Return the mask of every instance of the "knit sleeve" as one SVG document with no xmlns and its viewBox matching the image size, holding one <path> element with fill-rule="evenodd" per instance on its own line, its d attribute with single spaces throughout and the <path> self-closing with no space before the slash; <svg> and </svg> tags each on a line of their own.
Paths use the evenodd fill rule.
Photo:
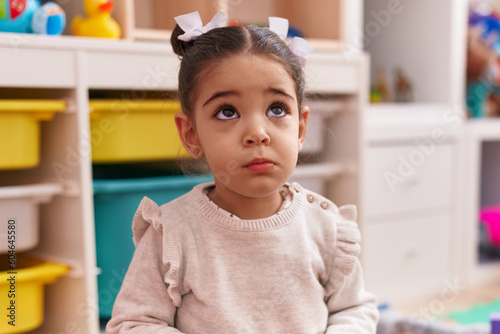
<svg viewBox="0 0 500 334">
<path fill-rule="evenodd" d="M 347 277 L 351 274 L 354 269 L 356 263 L 360 252 L 360 233 L 356 222 L 357 216 L 356 206 L 352 205 L 346 205 L 339 208 L 340 218 L 337 223 L 337 246 L 334 261 L 333 280 L 331 280 L 333 292 L 339 290 L 342 286 Z"/>
<path fill-rule="evenodd" d="M 378 313 L 375 296 L 365 291 L 362 269 L 358 258 L 360 251 L 360 243 L 361 237 L 356 221 L 357 218 L 356 207 L 352 205 L 339 207 L 339 216 L 337 222 L 337 241 L 333 266 L 329 281 L 326 288 L 326 301 L 329 312 L 327 333 L 375 333 L 378 319 Z"/>
<path fill-rule="evenodd" d="M 144 197 L 141 202 L 134 216 L 132 227 L 133 233 L 133 242 L 136 247 L 144 235 L 147 229 L 152 225 L 156 230 L 161 231 L 160 214 L 160 209 L 156 203 L 147 197 Z"/>
<path fill-rule="evenodd" d="M 167 270 L 165 275 L 164 280 L 168 287 L 167 290 L 173 304 L 177 307 L 179 307 L 181 303 L 181 294 L 179 291 L 179 279 L 180 257 L 179 253 L 176 248 L 177 242 L 172 234 L 174 232 L 164 228 L 160 221 L 161 210 L 156 203 L 147 197 L 144 197 L 139 206 L 134 217 L 132 229 L 133 229 L 133 236 L 134 244 L 137 244 L 141 239 L 147 229 L 151 226 L 162 234 L 163 238 L 162 257 L 162 261 Z"/>
<path fill-rule="evenodd" d="M 133 239 L 136 246 L 135 252 L 119 293 L 114 304 L 112 316 L 106 327 L 106 333 L 115 334 L 180 333 L 174 326 L 176 312 L 181 300 L 178 290 L 178 264 L 175 258 L 166 258 L 165 243 L 171 241 L 161 222 L 161 210 L 150 198 L 144 198 L 141 203 L 134 217 L 132 229 L 134 233 Z"/>
</svg>

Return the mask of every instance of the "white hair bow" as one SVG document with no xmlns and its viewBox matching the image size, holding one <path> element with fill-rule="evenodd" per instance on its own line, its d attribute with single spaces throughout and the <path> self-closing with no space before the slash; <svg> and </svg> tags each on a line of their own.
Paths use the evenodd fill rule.
<svg viewBox="0 0 500 334">
<path fill-rule="evenodd" d="M 215 28 L 223 27 L 228 18 L 227 14 L 220 10 L 212 19 L 209 23 L 203 26 L 201 18 L 198 11 L 196 11 L 191 13 L 178 16 L 174 18 L 178 25 L 185 33 L 178 36 L 178 39 L 187 42 L 191 41 L 195 39 L 201 35 Z"/>
<path fill-rule="evenodd" d="M 304 66 L 308 55 L 312 50 L 311 46 L 305 39 L 298 37 L 294 37 L 291 41 L 290 45 L 290 49 L 297 57 L 302 66 Z M 269 29 L 278 35 L 281 39 L 285 40 L 288 34 L 289 24 L 287 19 L 276 17 L 269 17 Z"/>
</svg>

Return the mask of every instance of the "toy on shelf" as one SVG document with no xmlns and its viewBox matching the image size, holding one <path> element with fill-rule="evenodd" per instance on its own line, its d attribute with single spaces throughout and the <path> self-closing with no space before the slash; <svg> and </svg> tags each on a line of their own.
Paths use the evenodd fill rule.
<svg viewBox="0 0 500 334">
<path fill-rule="evenodd" d="M 469 25 L 467 51 L 467 106 L 471 117 L 478 117 L 495 116 L 500 109 L 500 61 L 499 57 L 500 51 L 500 17 L 496 11 L 498 10 L 492 1 L 483 3 L 490 5 L 490 13 L 485 13 L 484 8 L 477 10 L 472 6 L 469 18 Z"/>
<path fill-rule="evenodd" d="M 33 33 L 52 35 L 60 35 L 64 29 L 66 20 L 64 12 L 60 6 L 52 2 L 45 3 L 42 7 L 38 0 L 0 0 L 0 31 L 6 32 L 23 33 Z"/>
<path fill-rule="evenodd" d="M 33 15 L 31 26 L 34 33 L 40 34 L 53 35 L 61 35 L 65 27 L 66 23 L 66 17 L 64 12 L 60 6 L 52 2 L 48 2 L 41 6 Z"/>
<path fill-rule="evenodd" d="M 384 67 L 377 67 L 375 71 L 374 86 L 371 91 L 371 103 L 384 102 L 393 102 L 393 98 L 392 93 L 387 82 L 386 72 Z"/>
<path fill-rule="evenodd" d="M 83 18 L 80 16 L 75 17 L 72 22 L 72 31 L 73 35 L 78 36 L 109 38 L 120 38 L 121 32 L 120 26 L 118 24 L 111 16 L 111 12 L 113 8 L 113 2 L 106 0 L 84 0 L 84 8 L 87 18 Z"/>
<path fill-rule="evenodd" d="M 413 89 L 410 81 L 401 68 L 397 68 L 395 71 L 395 102 L 413 102 Z"/>
</svg>

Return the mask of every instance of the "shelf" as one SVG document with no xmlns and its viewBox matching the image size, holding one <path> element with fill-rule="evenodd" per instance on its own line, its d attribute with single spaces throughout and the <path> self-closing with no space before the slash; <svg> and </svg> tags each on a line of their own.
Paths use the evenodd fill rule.
<svg viewBox="0 0 500 334">
<path fill-rule="evenodd" d="M 137 28 L 134 31 L 133 35 L 133 39 L 144 40 L 169 41 L 170 40 L 171 32 L 170 30 L 153 29 Z"/>
<path fill-rule="evenodd" d="M 13 112 L 29 112 L 33 111 L 40 112 L 45 112 L 64 111 L 66 108 L 66 102 L 58 100 L 36 100 L 32 99 L 28 100 L 5 100 L 1 99 L 0 102 L 0 111 Z"/>
<path fill-rule="evenodd" d="M 267 24 L 269 16 L 277 16 L 287 18 L 291 25 L 302 31 L 305 37 L 317 40 L 332 41 L 347 41 L 356 33 L 352 27 L 361 25 L 362 3 L 358 0 L 318 0 L 313 3 L 308 3 L 298 0 L 287 1 L 279 0 L 234 1 L 230 0 L 191 0 L 187 1 L 157 0 L 140 1 L 136 0 L 117 0 L 114 16 L 122 28 L 123 39 L 168 40 L 175 25 L 174 17 L 195 11 L 199 12 L 205 25 L 218 10 L 224 10 L 229 15 L 229 22 L 238 21 L 247 24 Z M 75 5 L 66 4 L 64 8 L 69 16 L 75 13 L 81 14 L 81 4 Z M 350 17 L 351 21 L 344 18 Z M 319 26 L 317 22 L 323 23 Z"/>
<path fill-rule="evenodd" d="M 53 183 L 42 183 L 40 184 L 24 185 L 8 186 L 4 186 L 0 187 L 0 200 L 9 199 L 15 199 L 28 197 L 37 197 L 39 202 L 44 202 L 48 198 L 58 195 L 62 194 L 63 190 L 63 186 L 61 184 Z"/>
<path fill-rule="evenodd" d="M 387 141 L 412 141 L 418 138 L 434 138 L 437 140 L 455 140 L 459 137 L 463 127 L 466 122 L 465 115 L 465 111 L 459 106 L 455 108 L 447 104 L 439 103 L 382 103 L 380 104 L 371 104 L 367 107 L 365 112 L 366 120 L 366 139 L 369 143 L 373 143 Z"/>
<path fill-rule="evenodd" d="M 467 127 L 469 131 L 469 134 L 480 140 L 489 141 L 487 140 L 493 141 L 500 140 L 500 118 L 478 118 L 474 119 L 470 119 L 467 123 Z"/>
<path fill-rule="evenodd" d="M 410 83 L 414 102 L 463 104 L 465 100 L 464 95 L 466 42 L 467 14 L 468 0 L 448 0 L 438 1 L 428 0 L 401 2 L 389 2 L 385 0 L 365 0 L 364 5 L 364 30 L 360 28 L 359 39 L 364 43 L 364 47 L 371 55 L 371 69 L 372 85 L 376 82 L 376 75 L 385 71 L 385 81 L 394 96 L 395 76 L 395 70 L 401 69 Z M 428 11 L 432 7 L 432 16 Z"/>
</svg>

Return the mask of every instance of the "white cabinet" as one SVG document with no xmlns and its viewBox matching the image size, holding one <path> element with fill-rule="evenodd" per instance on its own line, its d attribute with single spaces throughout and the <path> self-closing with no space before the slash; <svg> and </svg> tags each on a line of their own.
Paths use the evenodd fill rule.
<svg viewBox="0 0 500 334">
<path fill-rule="evenodd" d="M 362 252 L 368 288 L 372 288 L 381 300 L 394 303 L 407 302 L 441 292 L 450 277 L 464 280 L 460 273 L 460 240 L 464 240 L 462 207 L 463 181 L 463 135 L 465 120 L 464 78 L 466 50 L 465 42 L 468 4 L 467 0 L 446 0 L 437 2 L 429 0 L 401 2 L 397 1 L 372 0 L 364 2 L 364 24 L 360 37 L 371 60 L 372 85 L 376 85 L 376 75 L 385 72 L 387 87 L 395 94 L 395 71 L 401 69 L 411 84 L 413 101 L 409 103 L 389 103 L 373 104 L 366 108 L 366 140 L 364 144 L 363 193 L 366 217 Z"/>
<path fill-rule="evenodd" d="M 365 185 L 367 190 L 365 209 L 367 215 L 372 216 L 428 209 L 434 209 L 449 208 L 452 204 L 452 163 L 453 147 L 450 143 L 437 145 L 424 139 L 416 139 L 414 143 L 407 143 L 391 145 L 375 145 L 368 148 L 366 154 L 367 171 Z"/>
<path fill-rule="evenodd" d="M 380 300 L 396 304 L 405 303 L 437 293 L 442 290 L 448 280 L 456 278 L 459 246 L 458 237 L 461 229 L 460 200 L 460 171 L 462 122 L 451 118 L 447 108 L 427 106 L 416 106 L 400 109 L 396 106 L 368 108 L 363 176 L 363 200 L 365 204 L 365 223 L 363 227 L 362 257 L 368 289 L 376 293 Z"/>
<path fill-rule="evenodd" d="M 365 256 L 364 268 L 368 278 L 368 288 L 377 293 L 379 298 L 386 298 L 401 294 L 401 298 L 411 295 L 415 296 L 415 292 L 425 290 L 425 285 L 441 285 L 451 270 L 451 248 L 449 235 L 452 223 L 450 215 L 445 212 L 433 214 L 424 211 L 417 213 L 406 212 L 396 217 L 388 217 L 379 221 L 370 221 L 369 217 L 365 229 L 365 234 L 370 236 L 364 240 L 363 248 Z M 413 293 L 408 293 L 409 289 Z"/>
</svg>

